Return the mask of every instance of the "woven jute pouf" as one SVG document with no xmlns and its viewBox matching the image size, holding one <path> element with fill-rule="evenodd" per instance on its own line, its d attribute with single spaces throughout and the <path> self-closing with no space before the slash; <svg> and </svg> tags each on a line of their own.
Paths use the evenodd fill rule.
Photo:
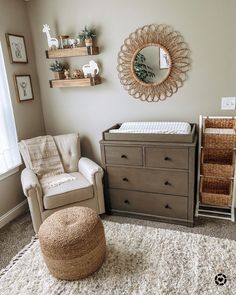
<svg viewBox="0 0 236 295">
<path fill-rule="evenodd" d="M 46 219 L 41 226 L 38 233 L 41 250 L 46 264 L 49 270 L 54 277 L 67 280 L 75 280 L 84 278 L 91 274 L 100 268 L 104 260 L 106 252 L 106 243 L 105 239 L 104 228 L 100 218 L 94 210 L 84 207 L 72 207 L 70 208 L 63 209 L 53 214 Z"/>
</svg>

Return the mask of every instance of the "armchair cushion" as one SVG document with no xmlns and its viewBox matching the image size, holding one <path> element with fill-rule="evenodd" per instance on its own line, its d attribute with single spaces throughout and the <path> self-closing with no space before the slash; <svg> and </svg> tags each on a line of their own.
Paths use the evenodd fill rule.
<svg viewBox="0 0 236 295">
<path fill-rule="evenodd" d="M 80 140 L 78 135 L 76 134 L 66 134 L 64 135 L 58 135 L 53 137 L 55 142 L 62 162 L 65 172 L 69 173 L 78 171 L 78 163 L 80 156 Z"/>
<path fill-rule="evenodd" d="M 74 172 L 69 174 L 77 179 L 60 184 L 59 186 L 51 187 L 46 186 L 47 178 L 40 179 L 41 184 L 43 188 L 43 201 L 45 209 L 53 209 L 59 207 L 77 202 L 83 201 L 94 197 L 94 193 L 92 184 L 88 182 L 88 181 L 82 174 L 78 172 Z"/>
</svg>

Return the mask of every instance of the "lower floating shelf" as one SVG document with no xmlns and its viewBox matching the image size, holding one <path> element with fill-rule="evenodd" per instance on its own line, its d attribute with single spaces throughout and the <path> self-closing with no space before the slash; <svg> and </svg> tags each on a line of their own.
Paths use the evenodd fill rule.
<svg viewBox="0 0 236 295">
<path fill-rule="evenodd" d="M 94 86 L 100 84 L 101 84 L 101 79 L 98 75 L 97 77 L 84 78 L 78 79 L 71 79 L 55 80 L 51 80 L 49 81 L 51 89 L 52 88 L 56 88 L 73 87 L 79 87 Z"/>
</svg>

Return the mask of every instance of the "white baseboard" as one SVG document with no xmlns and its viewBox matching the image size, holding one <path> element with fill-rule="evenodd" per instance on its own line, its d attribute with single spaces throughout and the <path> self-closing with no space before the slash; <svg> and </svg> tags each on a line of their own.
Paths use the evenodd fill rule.
<svg viewBox="0 0 236 295">
<path fill-rule="evenodd" d="M 1 228 L 14 219 L 28 210 L 28 205 L 27 200 L 25 200 L 19 204 L 9 211 L 0 217 L 0 228 Z"/>
</svg>

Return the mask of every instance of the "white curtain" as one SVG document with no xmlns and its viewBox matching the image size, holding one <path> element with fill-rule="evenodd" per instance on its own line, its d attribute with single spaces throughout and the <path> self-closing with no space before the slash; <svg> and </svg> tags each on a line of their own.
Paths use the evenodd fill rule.
<svg viewBox="0 0 236 295">
<path fill-rule="evenodd" d="M 21 160 L 18 148 L 16 130 L 14 117 L 11 102 L 10 95 L 6 73 L 1 44 L 0 45 L 0 175 L 20 165 L 21 164 Z"/>
</svg>

